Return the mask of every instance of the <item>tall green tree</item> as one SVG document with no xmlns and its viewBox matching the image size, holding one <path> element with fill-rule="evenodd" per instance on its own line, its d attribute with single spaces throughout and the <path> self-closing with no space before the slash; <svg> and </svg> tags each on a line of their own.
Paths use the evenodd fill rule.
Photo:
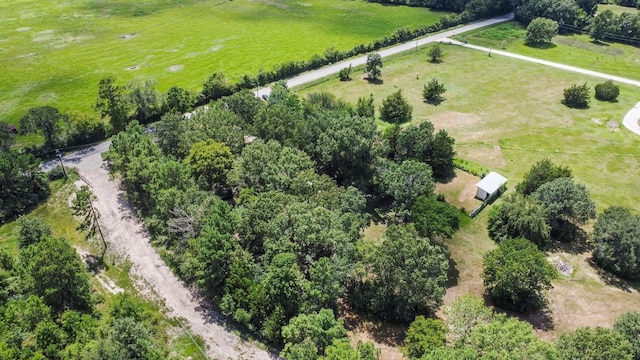
<svg viewBox="0 0 640 360">
<path fill-rule="evenodd" d="M 168 113 L 175 112 L 181 114 L 192 111 L 195 103 L 195 97 L 188 90 L 175 86 L 173 86 L 168 90 L 163 102 L 162 108 L 163 112 Z"/>
<path fill-rule="evenodd" d="M 516 192 L 504 198 L 503 202 L 491 209 L 488 219 L 488 226 L 489 236 L 496 241 L 500 242 L 507 239 L 524 238 L 534 243 L 543 249 L 550 239 L 550 234 L 551 228 L 547 223 L 548 215 L 548 211 L 546 207 L 534 198 L 522 196 Z"/>
<path fill-rule="evenodd" d="M 413 160 L 406 160 L 399 164 L 389 162 L 381 172 L 380 177 L 380 186 L 383 193 L 393 199 L 395 203 L 395 208 L 400 211 L 410 210 L 418 196 L 428 196 L 432 195 L 435 188 L 435 184 L 430 166 L 426 164 Z"/>
<path fill-rule="evenodd" d="M 419 236 L 411 226 L 403 226 L 395 225 L 389 227 L 385 233 L 383 242 L 371 260 L 371 267 L 364 280 L 361 296 L 370 298 L 356 300 L 364 303 L 365 308 L 381 318 L 407 322 L 413 320 L 417 315 L 433 313 L 442 302 L 447 282 L 448 260 L 441 247 L 431 244 L 430 240 Z"/>
<path fill-rule="evenodd" d="M 329 309 L 321 309 L 320 311 L 311 313 L 307 315 L 302 314 L 292 318 L 287 325 L 282 328 L 282 334 L 285 345 L 284 349 L 281 353 L 281 356 L 286 359 L 291 359 L 293 350 L 306 340 L 311 342 L 317 350 L 319 355 L 324 354 L 327 347 L 337 340 L 346 338 L 347 333 L 342 320 L 336 320 L 333 311 Z"/>
<path fill-rule="evenodd" d="M 93 302 L 91 298 L 91 288 L 88 281 L 88 277 L 83 263 L 74 248 L 70 246 L 66 240 L 62 238 L 45 237 L 39 242 L 22 250 L 20 254 L 21 261 L 26 271 L 29 288 L 37 295 L 42 297 L 45 303 L 51 307 L 55 313 L 61 313 L 65 310 L 69 309 L 81 311 L 91 311 L 93 307 Z"/>
<path fill-rule="evenodd" d="M 449 331 L 448 335 L 452 344 L 456 346 L 468 343 L 469 337 L 479 324 L 486 324 L 494 319 L 494 313 L 490 308 L 486 307 L 482 298 L 468 294 L 460 296 L 443 310 L 446 316 L 446 322 Z"/>
<path fill-rule="evenodd" d="M 562 334 L 558 340 L 556 346 L 561 360 L 607 360 L 612 359 L 629 360 L 633 359 L 632 349 L 631 345 L 622 335 L 611 329 L 599 327 L 594 328 L 584 327 L 571 332 Z"/>
<path fill-rule="evenodd" d="M 2 151 L 0 154 L 0 223 L 19 215 L 23 214 L 29 209 L 48 197 L 50 190 L 48 181 L 46 177 L 41 171 L 39 167 L 41 161 L 30 154 L 21 154 L 11 151 Z"/>
<path fill-rule="evenodd" d="M 614 323 L 614 330 L 617 332 L 631 344 L 632 351 L 634 360 L 640 359 L 640 312 L 636 311 L 630 311 L 621 315 Z"/>
<path fill-rule="evenodd" d="M 17 222 L 19 227 L 18 244 L 21 249 L 37 243 L 45 237 L 50 236 L 52 231 L 50 225 L 45 222 L 43 218 L 39 217 L 31 217 L 21 216 Z"/>
<path fill-rule="evenodd" d="M 132 82 L 127 85 L 129 101 L 133 110 L 133 118 L 144 124 L 148 123 L 159 117 L 162 105 L 161 96 L 155 89 L 156 83 L 152 80 L 148 80 L 143 83 L 137 82 Z"/>
<path fill-rule="evenodd" d="M 606 209 L 603 213 L 599 215 L 595 224 L 591 238 L 594 245 L 593 258 L 598 265 L 610 271 L 619 276 L 630 279 L 636 279 L 640 278 L 640 216 L 633 214 L 628 208 L 614 206 Z"/>
<path fill-rule="evenodd" d="M 8 151 L 15 142 L 15 134 L 9 124 L 2 122 L 0 125 L 0 151 Z"/>
<path fill-rule="evenodd" d="M 383 100 L 379 110 L 380 114 L 380 119 L 391 124 L 401 124 L 411 120 L 413 107 L 409 104 L 402 94 L 401 88 L 399 90 L 393 93 Z"/>
<path fill-rule="evenodd" d="M 184 119 L 180 113 L 174 112 L 168 112 L 162 116 L 160 121 L 156 123 L 156 131 L 155 133 L 158 145 L 164 154 L 173 156 L 177 159 L 182 159 L 187 156 L 188 153 L 191 146 L 189 139 L 187 136 L 187 119 Z"/>
<path fill-rule="evenodd" d="M 584 224 L 589 220 L 595 218 L 596 214 L 595 204 L 591 199 L 585 185 L 575 183 L 571 178 L 560 178 L 541 185 L 532 196 L 546 206 L 548 210 L 548 222 L 551 227 L 552 232 L 562 240 L 571 241 L 575 239 L 577 227 Z"/>
<path fill-rule="evenodd" d="M 612 10 L 608 9 L 597 14 L 594 18 L 591 25 L 590 36 L 594 41 L 601 41 L 615 33 L 615 29 L 617 20 L 615 15 Z"/>
<path fill-rule="evenodd" d="M 382 58 L 379 53 L 370 53 L 367 57 L 366 67 L 365 70 L 368 76 L 368 81 L 375 82 L 379 81 L 381 74 L 381 70 L 380 70 L 383 66 Z"/>
<path fill-rule="evenodd" d="M 213 72 L 207 79 L 203 84 L 203 88 L 202 93 L 203 97 L 207 100 L 216 100 L 222 97 L 227 96 L 233 94 L 234 90 L 233 86 L 228 82 L 223 72 Z"/>
<path fill-rule="evenodd" d="M 539 17 L 532 20 L 527 27 L 527 30 L 525 38 L 525 42 L 529 45 L 538 45 L 551 42 L 554 36 L 558 35 L 558 22 L 554 20 Z"/>
<path fill-rule="evenodd" d="M 442 320 L 434 319 L 428 319 L 419 314 L 411 324 L 407 330 L 402 349 L 403 354 L 410 359 L 420 359 L 431 350 L 440 347 L 446 346 L 446 328 Z"/>
<path fill-rule="evenodd" d="M 529 312 L 540 308 L 546 305 L 544 291 L 551 288 L 551 280 L 557 275 L 554 267 L 548 263 L 543 253 L 538 250 L 535 244 L 525 239 L 511 239 L 502 242 L 497 248 L 487 253 L 484 257 L 484 268 L 482 276 L 487 294 L 494 300 L 497 305 L 504 308 L 521 312 Z"/>
<path fill-rule="evenodd" d="M 357 180 L 366 179 L 373 158 L 372 149 L 377 133 L 373 118 L 354 116 L 342 111 L 320 112 L 308 118 L 301 133 L 299 147 L 305 151 L 316 163 L 319 171 L 332 177 L 339 183 L 351 183 Z"/>
<path fill-rule="evenodd" d="M 104 117 L 108 116 L 111 127 L 112 133 L 117 133 L 125 129 L 129 121 L 129 110 L 130 106 L 123 87 L 117 84 L 115 77 L 110 76 L 100 80 L 98 87 L 98 98 L 96 102 L 95 107 L 100 113 Z"/>
<path fill-rule="evenodd" d="M 186 165 L 201 189 L 207 190 L 226 185 L 226 174 L 231 169 L 233 162 L 233 157 L 229 148 L 223 143 L 219 143 L 210 139 L 204 141 L 195 143 L 191 148 L 188 155 L 184 161 Z"/>
<path fill-rule="evenodd" d="M 235 161 L 230 179 L 233 184 L 237 184 L 241 188 L 248 188 L 250 187 L 259 192 L 273 190 L 286 191 L 300 171 L 313 169 L 314 164 L 307 154 L 302 151 L 282 145 L 276 141 L 265 142 L 261 140 L 257 140 L 244 148 L 240 157 Z"/>
<path fill-rule="evenodd" d="M 20 124 L 21 131 L 26 133 L 35 132 L 39 132 L 45 139 L 45 147 L 52 148 L 59 144 L 62 136 L 62 123 L 64 120 L 64 115 L 59 112 L 59 110 L 51 106 L 43 106 L 39 107 L 30 108 L 25 116 L 21 117 Z"/>
<path fill-rule="evenodd" d="M 527 173 L 525 173 L 523 181 L 516 186 L 516 191 L 525 195 L 529 195 L 535 192 L 541 185 L 559 178 L 570 178 L 573 176 L 572 172 L 567 166 L 557 165 L 547 158 L 546 158 L 535 163 Z"/>
<path fill-rule="evenodd" d="M 374 118 L 375 114 L 374 98 L 372 93 L 367 97 L 359 97 L 357 101 L 356 108 L 356 114 L 361 117 Z"/>
<path fill-rule="evenodd" d="M 432 238 L 433 235 L 447 238 L 451 238 L 459 228 L 459 211 L 454 206 L 443 201 L 439 201 L 433 196 L 419 196 L 411 208 L 411 217 L 412 221 L 415 225 L 416 229 L 421 236 Z"/>
</svg>

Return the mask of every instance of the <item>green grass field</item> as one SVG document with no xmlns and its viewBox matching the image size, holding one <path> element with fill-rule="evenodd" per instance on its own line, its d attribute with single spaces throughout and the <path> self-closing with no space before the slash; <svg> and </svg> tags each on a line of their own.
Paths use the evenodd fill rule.
<svg viewBox="0 0 640 360">
<path fill-rule="evenodd" d="M 260 69 L 268 70 L 277 64 L 293 60 L 306 60 L 316 53 L 321 54 L 331 46 L 342 51 L 387 35 L 401 27 L 415 27 L 436 22 L 442 14 L 423 8 L 392 6 L 355 1 L 309 0 L 303 2 L 287 0 L 185 0 L 149 0 L 137 2 L 126 0 L 65 0 L 50 2 L 31 0 L 0 0 L 0 65 L 4 69 L 0 87 L 0 121 L 15 122 L 32 106 L 53 105 L 64 111 L 71 110 L 90 111 L 97 95 L 97 83 L 102 78 L 112 74 L 123 84 L 135 79 L 142 80 L 155 79 L 161 92 L 175 85 L 199 91 L 203 81 L 214 71 L 223 71 L 231 80 L 246 73 L 257 74 Z"/>
<path fill-rule="evenodd" d="M 613 4 L 599 4 L 598 7 L 598 12 L 601 12 L 606 10 L 610 10 L 615 13 L 618 14 L 625 13 L 636 13 L 640 11 L 638 9 L 630 7 L 621 6 Z"/>
<path fill-rule="evenodd" d="M 554 37 L 552 46 L 545 48 L 536 48 L 525 45 L 524 41 L 526 29 L 518 23 L 511 22 L 463 34 L 455 37 L 459 40 L 465 40 L 472 44 L 500 49 L 519 54 L 574 66 L 604 73 L 632 79 L 640 80 L 640 47 L 611 42 L 593 43 L 588 35 L 569 34 Z"/>
</svg>

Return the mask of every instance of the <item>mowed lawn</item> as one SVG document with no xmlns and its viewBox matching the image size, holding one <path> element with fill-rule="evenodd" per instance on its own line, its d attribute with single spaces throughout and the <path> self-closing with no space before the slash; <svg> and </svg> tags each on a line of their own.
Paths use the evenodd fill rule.
<svg viewBox="0 0 640 360">
<path fill-rule="evenodd" d="M 386 96 L 400 89 L 413 106 L 413 123 L 431 120 L 437 129 L 444 128 L 455 138 L 458 156 L 505 175 L 508 179 L 508 191 L 511 192 L 531 165 L 545 157 L 571 168 L 577 181 L 586 185 L 600 212 L 609 206 L 618 205 L 636 209 L 639 201 L 637 174 L 640 163 L 640 136 L 625 129 L 620 123 L 624 115 L 639 101 L 640 88 L 620 85 L 621 94 L 617 103 L 600 102 L 592 98 L 590 109 L 583 110 L 570 109 L 561 104 L 563 89 L 573 84 L 587 83 L 591 87 L 604 80 L 521 61 L 454 46 L 444 46 L 444 62 L 440 64 L 427 63 L 427 50 L 423 49 L 385 60 L 382 72 L 383 84 L 377 85 L 366 83 L 361 68 L 354 72 L 353 80 L 346 82 L 331 79 L 298 91 L 303 96 L 309 92 L 328 91 L 354 103 L 358 97 L 374 94 L 377 108 Z M 550 261 L 560 259 L 575 269 L 572 276 L 562 277 L 554 281 L 554 288 L 549 294 L 550 304 L 547 312 L 539 312 L 523 319 L 532 323 L 544 338 L 553 339 L 563 332 L 582 326 L 610 326 L 620 313 L 637 308 L 640 299 L 639 284 L 628 284 L 627 288 L 609 285 L 590 261 L 590 253 L 561 247 L 548 253 Z M 496 246 L 487 233 L 488 207 L 477 217 L 460 229 L 448 243 L 456 277 L 444 300 L 446 305 L 462 294 L 470 293 L 482 295 L 484 289 L 481 277 L 484 254 Z M 445 191 L 447 200 L 460 207 L 472 202 L 473 191 L 468 190 L 480 179 L 458 171 L 459 175 L 451 184 L 437 186 L 439 191 Z M 445 101 L 436 107 L 422 102 L 421 95 L 424 84 L 435 77 L 446 86 Z M 365 235 L 379 235 L 382 230 L 373 228 L 365 230 Z M 607 121 L 619 122 L 620 129 L 607 128 Z"/>
<path fill-rule="evenodd" d="M 113 74 L 122 85 L 132 80 L 155 80 L 160 91 L 175 85 L 199 91 L 203 81 L 214 71 L 221 71 L 233 80 L 244 74 L 257 74 L 260 69 L 269 70 L 275 65 L 292 60 L 307 60 L 314 54 L 323 54 L 330 46 L 342 51 L 387 35 L 404 26 L 412 28 L 436 22 L 442 14 L 419 8 L 380 5 L 356 1 L 307 0 L 302 1 L 280 0 L 185 0 L 151 0 L 136 2 L 125 0 L 72 0 L 50 1 L 22 0 L 0 0 L 0 65 L 4 71 L 0 83 L 0 121 L 15 122 L 32 106 L 53 105 L 64 111 L 71 110 L 90 111 L 97 95 L 97 83 L 102 78 Z"/>
<path fill-rule="evenodd" d="M 532 57 L 574 66 L 582 68 L 636 80 L 640 80 L 640 44 L 633 46 L 612 42 L 593 42 L 588 34 L 564 34 L 554 37 L 551 45 L 542 47 L 532 47 L 524 44 L 526 28 L 517 22 L 511 22 L 482 29 L 456 36 L 456 40 L 465 40 L 472 44 L 501 49 L 511 52 Z M 628 12 L 637 12 L 632 8 L 623 8 L 616 5 L 617 9 L 621 8 Z M 603 5 L 598 8 L 602 11 Z"/>
</svg>

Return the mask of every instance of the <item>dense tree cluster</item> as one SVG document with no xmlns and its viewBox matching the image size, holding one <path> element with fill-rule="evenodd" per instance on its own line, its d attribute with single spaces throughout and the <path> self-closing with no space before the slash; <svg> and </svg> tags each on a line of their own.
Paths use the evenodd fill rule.
<svg viewBox="0 0 640 360">
<path fill-rule="evenodd" d="M 163 336 L 159 328 L 155 326 L 139 300 L 125 293 L 118 295 L 104 316 L 96 310 L 96 298 L 90 289 L 88 272 L 76 251 L 64 238 L 51 237 L 51 230 L 40 218 L 23 218 L 19 224 L 19 251 L 17 259 L 0 248 L 0 359 L 163 359 L 167 357 L 166 344 L 162 344 Z"/>
<path fill-rule="evenodd" d="M 573 182 L 571 171 L 566 167 L 553 164 L 550 160 L 545 159 L 536 163 L 525 175 L 523 180 L 516 188 L 518 194 L 507 197 L 490 212 L 488 226 L 489 234 L 494 240 L 499 241 L 509 238 L 523 237 L 535 243 L 542 249 L 551 237 L 564 241 L 572 241 L 576 239 L 579 227 L 595 217 L 595 205 L 584 185 Z"/>
<path fill-rule="evenodd" d="M 441 303 L 447 281 L 448 260 L 443 240 L 452 236 L 458 226 L 457 209 L 435 199 L 432 165 L 447 173 L 452 165 L 453 141 L 444 130 L 435 135 L 429 121 L 405 131 L 419 131 L 429 136 L 416 145 L 400 131 L 398 151 L 389 151 L 388 144 L 377 131 L 369 97 L 355 107 L 327 93 L 310 94 L 303 100 L 279 83 L 266 103 L 242 92 L 215 101 L 189 117 L 163 115 L 153 139 L 136 121 L 113 138 L 107 157 L 112 172 L 118 172 L 129 197 L 138 208 L 156 242 L 165 247 L 168 262 L 184 280 L 196 283 L 224 314 L 271 342 L 284 344 L 283 357 L 290 359 L 349 356 L 355 359 L 376 359 L 379 353 L 368 343 L 352 348 L 345 340 L 344 329 L 335 312 L 341 297 L 353 308 L 387 319 L 409 322 L 417 315 L 432 314 Z M 380 247 L 364 242 L 361 233 L 369 218 L 365 194 L 392 212 L 388 220 L 413 221 L 417 223 L 390 226 Z"/>
<path fill-rule="evenodd" d="M 606 10 L 599 13 L 595 16 L 591 25 L 590 35 L 595 41 L 608 40 L 628 42 L 640 40 L 640 14 L 636 12 L 624 12 L 617 14 L 610 10 Z"/>
<path fill-rule="evenodd" d="M 536 246 L 527 239 L 520 238 L 506 240 L 500 243 L 498 248 L 487 253 L 484 257 L 484 269 L 482 274 L 486 292 L 495 302 L 500 307 L 521 312 L 529 312 L 545 306 L 546 302 L 543 291 L 551 288 L 551 281 L 555 276 L 556 270 L 546 259 L 544 253 L 538 250 Z"/>
</svg>

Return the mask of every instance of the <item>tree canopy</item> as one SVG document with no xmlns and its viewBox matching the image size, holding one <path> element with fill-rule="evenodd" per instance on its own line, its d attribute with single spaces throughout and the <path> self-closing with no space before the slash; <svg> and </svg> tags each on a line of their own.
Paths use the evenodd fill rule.
<svg viewBox="0 0 640 360">
<path fill-rule="evenodd" d="M 598 265 L 622 277 L 630 279 L 636 279 L 640 278 L 640 216 L 633 214 L 628 208 L 614 206 L 606 209 L 603 213 L 599 215 L 595 224 L 591 237 L 594 245 L 593 258 Z"/>
<path fill-rule="evenodd" d="M 380 114 L 380 119 L 391 124 L 401 124 L 411 120 L 413 108 L 407 101 L 402 94 L 402 90 L 400 89 L 393 93 L 383 100 L 379 110 Z"/>
<path fill-rule="evenodd" d="M 484 257 L 484 268 L 482 275 L 487 293 L 495 302 L 500 307 L 521 312 L 529 312 L 540 308 L 546 305 L 544 291 L 551 288 L 551 280 L 557 275 L 554 267 L 548 263 L 543 253 L 538 250 L 536 245 L 525 239 L 511 239 L 501 242 L 497 248 L 487 253 Z"/>
</svg>

